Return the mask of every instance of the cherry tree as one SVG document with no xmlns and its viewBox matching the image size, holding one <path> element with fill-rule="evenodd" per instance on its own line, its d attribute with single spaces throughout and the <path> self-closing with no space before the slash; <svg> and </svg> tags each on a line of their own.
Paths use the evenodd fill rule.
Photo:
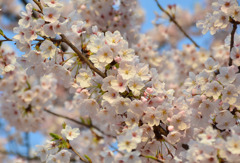
<svg viewBox="0 0 240 163">
<path fill-rule="evenodd" d="M 75 162 L 98 163 L 121 163 L 190 162 L 194 163 L 231 162 L 240 162 L 240 128 L 239 124 L 240 110 L 240 35 L 236 32 L 240 23 L 240 6 L 236 0 L 207 0 L 204 8 L 197 5 L 193 14 L 175 5 L 169 5 L 166 9 L 156 0 L 159 10 L 153 23 L 155 27 L 143 35 L 140 31 L 144 18 L 144 13 L 137 0 L 41 0 L 21 1 L 25 8 L 21 10 L 14 0 L 1 0 L 0 5 L 2 9 L 0 13 L 0 19 L 9 19 L 8 24 L 4 24 L 4 30 L 0 30 L 0 112 L 0 116 L 5 121 L 0 127 L 6 136 L 1 138 L 0 157 L 0 162 L 36 162 L 59 163 Z M 203 49 L 192 36 L 201 36 L 209 32 L 214 38 L 208 49 Z M 29 139 L 30 132 L 38 132 L 45 136 L 46 140 L 32 149 Z M 185 37 L 189 42 L 180 50 L 177 45 Z M 7 30 L 14 32 L 14 37 L 10 37 L 6 34 Z M 7 42 L 13 42 L 18 50 L 11 48 Z M 25 146 L 27 151 L 17 150 L 18 146 Z M 10 132 L 10 128 L 15 128 L 15 133 Z M 163 50 L 164 44 L 170 47 Z M 7 147 L 8 143 L 15 147 Z M 160 23 L 164 20 L 170 23 Z"/>
</svg>

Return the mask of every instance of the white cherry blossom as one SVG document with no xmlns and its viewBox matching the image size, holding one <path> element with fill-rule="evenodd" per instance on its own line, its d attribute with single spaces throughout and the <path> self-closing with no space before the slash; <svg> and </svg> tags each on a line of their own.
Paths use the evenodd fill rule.
<svg viewBox="0 0 240 163">
<path fill-rule="evenodd" d="M 65 139 L 72 140 L 78 137 L 80 134 L 79 128 L 70 128 L 72 127 L 67 125 L 65 129 L 62 129 L 61 134 L 67 138 Z"/>
</svg>

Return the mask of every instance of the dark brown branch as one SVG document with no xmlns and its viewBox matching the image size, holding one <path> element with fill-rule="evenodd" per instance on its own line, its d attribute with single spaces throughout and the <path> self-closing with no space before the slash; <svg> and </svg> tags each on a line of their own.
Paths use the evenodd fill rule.
<svg viewBox="0 0 240 163">
<path fill-rule="evenodd" d="M 27 0 L 21 0 L 21 1 L 25 7 L 28 3 Z"/>
<path fill-rule="evenodd" d="M 3 41 L 13 41 L 13 40 L 9 38 L 4 34 L 2 35 L 0 35 L 1 36 L 2 36 L 6 39 L 4 40 L 0 40 Z"/>
<path fill-rule="evenodd" d="M 104 78 L 106 77 L 105 73 L 102 72 L 93 65 L 88 58 L 83 55 L 81 51 L 80 53 L 80 49 L 79 51 L 78 48 L 71 43 L 64 34 L 59 35 L 62 37 L 62 42 L 64 42 L 69 46 L 71 47 L 73 51 L 77 54 L 80 59 L 86 63 L 89 67 L 91 69 L 102 77 Z"/>
<path fill-rule="evenodd" d="M 4 34 L 3 34 L 1 35 L 0 36 L 1 36 L 5 38 L 5 40 L 0 40 L 0 44 L 3 42 L 12 41 L 13 41 L 13 40 L 9 38 Z"/>
<path fill-rule="evenodd" d="M 77 54 L 79 58 L 89 66 L 89 68 L 98 74 L 102 77 L 104 78 L 106 77 L 105 73 L 101 72 L 100 70 L 96 68 L 88 58 L 84 56 L 82 52 L 75 46 L 70 42 L 64 34 L 59 35 L 62 37 L 61 41 L 65 43 L 72 48 L 73 51 Z M 35 0 L 33 0 L 38 6 L 40 9 L 42 14 L 42 11 L 43 9 L 41 3 L 39 1 Z"/>
<path fill-rule="evenodd" d="M 41 13 L 43 9 L 40 1 L 34 0 L 33 0 L 39 8 L 41 11 Z"/>
<path fill-rule="evenodd" d="M 0 43 L 10 41 L 12 40 L 0 40 Z"/>
<path fill-rule="evenodd" d="M 231 34 L 230 47 L 230 53 L 231 53 L 232 49 L 234 46 L 234 37 L 237 29 L 237 25 L 240 24 L 240 22 L 236 21 L 230 17 L 230 20 L 229 21 L 233 26 Z M 229 66 L 231 66 L 233 61 L 232 62 L 231 54 L 230 54 L 229 59 Z"/>
<path fill-rule="evenodd" d="M 167 11 L 162 7 L 158 1 L 159 0 L 155 0 L 157 4 L 157 5 L 161 11 L 165 13 L 170 19 L 170 21 L 172 21 L 179 29 L 194 45 L 198 48 L 200 48 L 200 46 L 187 34 L 175 19 L 174 17 L 170 15 L 168 11 Z"/>
<path fill-rule="evenodd" d="M 162 140 L 163 138 L 163 136 L 161 135 L 167 136 L 169 132 L 170 131 L 166 130 L 159 124 L 158 126 L 154 125 L 153 128 L 153 129 L 155 136 L 156 140 Z"/>
<path fill-rule="evenodd" d="M 88 128 L 93 128 L 95 129 L 104 135 L 109 137 L 116 138 L 116 136 L 111 135 L 104 133 L 101 129 L 96 126 L 91 124 L 91 125 L 86 124 L 71 118 L 63 115 L 58 114 L 46 109 L 44 109 L 44 111 L 53 115 L 59 117 L 66 119 L 80 125 L 84 126 Z"/>
</svg>

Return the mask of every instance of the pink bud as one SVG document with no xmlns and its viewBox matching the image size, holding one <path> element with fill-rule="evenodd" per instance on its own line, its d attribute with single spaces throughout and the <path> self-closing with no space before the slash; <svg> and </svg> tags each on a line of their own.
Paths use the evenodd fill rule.
<svg viewBox="0 0 240 163">
<path fill-rule="evenodd" d="M 168 129 L 170 132 L 174 130 L 174 126 L 170 125 L 172 126 L 168 126 Z"/>
<path fill-rule="evenodd" d="M 81 5 L 81 9 L 83 10 L 87 8 L 86 7 L 85 5 Z"/>
<path fill-rule="evenodd" d="M 153 93 L 153 89 L 149 87 L 146 89 L 146 91 L 148 94 L 152 94 Z"/>
<path fill-rule="evenodd" d="M 148 101 L 147 100 L 145 97 L 141 97 L 141 101 L 144 102 Z"/>
<path fill-rule="evenodd" d="M 167 121 L 170 122 L 171 122 L 171 118 L 167 118 Z"/>
<path fill-rule="evenodd" d="M 120 19 L 118 17 L 114 17 L 114 21 L 118 21 Z"/>
<path fill-rule="evenodd" d="M 223 105 L 223 101 L 221 101 L 220 100 L 219 105 Z"/>
<path fill-rule="evenodd" d="M 196 89 L 192 89 L 192 94 L 193 96 L 196 95 L 197 90 Z"/>
<path fill-rule="evenodd" d="M 79 93 L 83 90 L 80 88 L 79 88 L 75 91 L 78 93 Z"/>
<path fill-rule="evenodd" d="M 144 96 L 147 96 L 147 94 L 148 93 L 144 92 Z"/>
<path fill-rule="evenodd" d="M 184 115 L 185 113 L 185 111 L 182 111 L 177 114 Z"/>
<path fill-rule="evenodd" d="M 118 64 L 121 60 L 122 59 L 118 56 L 117 55 L 114 59 Z"/>
</svg>

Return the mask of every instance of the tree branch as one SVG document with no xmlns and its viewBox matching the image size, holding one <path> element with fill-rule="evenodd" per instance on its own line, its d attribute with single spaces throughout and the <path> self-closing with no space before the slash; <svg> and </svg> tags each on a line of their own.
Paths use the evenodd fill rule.
<svg viewBox="0 0 240 163">
<path fill-rule="evenodd" d="M 84 159 L 71 145 L 69 149 L 71 149 L 77 156 L 78 154 L 78 156 L 82 162 L 89 163 L 89 162 Z"/>
<path fill-rule="evenodd" d="M 90 61 L 90 60 L 83 55 L 82 52 L 79 51 L 78 48 L 71 43 L 64 34 L 59 35 L 62 37 L 62 42 L 64 42 L 69 46 L 71 47 L 73 51 L 77 54 L 79 58 L 85 62 L 90 68 L 91 69 L 102 77 L 105 78 L 106 76 L 106 75 L 94 66 Z"/>
<path fill-rule="evenodd" d="M 234 37 L 237 29 L 237 25 L 240 24 L 240 22 L 236 21 L 230 17 L 230 20 L 229 21 L 233 26 L 231 34 L 230 47 L 230 53 L 231 53 L 232 49 L 234 46 Z M 231 54 L 230 54 L 229 59 L 229 66 L 231 66 L 233 61 L 232 62 Z"/>
<path fill-rule="evenodd" d="M 62 37 L 62 42 L 64 42 L 69 46 L 71 47 L 73 51 L 77 54 L 80 59 L 86 63 L 89 67 L 91 69 L 102 77 L 104 78 L 106 77 L 105 73 L 102 72 L 94 66 L 88 58 L 84 56 L 82 52 L 79 50 L 78 49 L 78 48 L 71 43 L 64 34 L 59 35 Z M 39 9 L 40 7 L 41 13 L 43 9 L 41 3 L 39 1 L 35 0 L 32 0 L 38 5 Z"/>
<path fill-rule="evenodd" d="M 170 19 L 170 21 L 172 21 L 179 29 L 194 45 L 198 48 L 200 48 L 200 46 L 187 34 L 175 19 L 175 18 L 168 13 L 168 11 L 167 11 L 162 7 L 158 1 L 159 0 L 155 0 L 157 4 L 157 5 L 161 11 L 165 13 Z"/>
<path fill-rule="evenodd" d="M 28 3 L 27 0 L 21 0 L 21 1 L 25 7 Z"/>
<path fill-rule="evenodd" d="M 13 41 L 13 40 L 9 38 L 4 34 L 0 34 L 0 36 L 2 36 L 6 39 L 4 40 L 0 40 L 1 41 Z"/>
<path fill-rule="evenodd" d="M 2 36 L 6 39 L 4 40 L 0 40 L 0 44 L 3 42 L 12 41 L 13 41 L 13 40 L 9 38 L 3 33 L 1 33 L 0 36 Z"/>
<path fill-rule="evenodd" d="M 41 13 L 43 9 L 40 1 L 34 0 L 33 0 L 39 8 L 41 11 Z"/>
<path fill-rule="evenodd" d="M 96 126 L 91 124 L 91 125 L 86 124 L 71 118 L 66 116 L 55 113 L 46 109 L 44 109 L 44 111 L 53 115 L 59 117 L 66 119 L 80 125 L 84 126 L 88 128 L 93 128 L 95 129 L 104 135 L 110 137 L 115 138 L 117 137 L 109 134 L 104 133 L 101 129 Z"/>
</svg>

